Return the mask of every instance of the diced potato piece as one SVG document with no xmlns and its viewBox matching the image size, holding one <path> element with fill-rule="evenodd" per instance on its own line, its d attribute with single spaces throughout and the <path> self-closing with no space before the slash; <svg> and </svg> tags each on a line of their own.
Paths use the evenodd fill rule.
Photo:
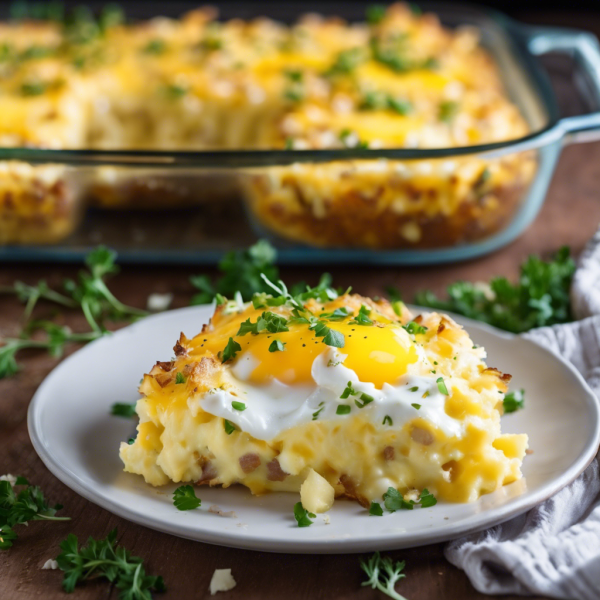
<svg viewBox="0 0 600 600">
<path fill-rule="evenodd" d="M 328 481 L 311 468 L 309 474 L 302 484 L 300 490 L 300 495 L 302 506 L 311 513 L 323 513 L 328 511 L 334 503 L 334 488 L 330 485 Z"/>
</svg>

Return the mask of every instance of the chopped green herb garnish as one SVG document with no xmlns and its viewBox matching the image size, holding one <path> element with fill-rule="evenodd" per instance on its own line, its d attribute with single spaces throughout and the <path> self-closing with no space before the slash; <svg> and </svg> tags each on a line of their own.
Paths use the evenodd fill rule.
<svg viewBox="0 0 600 600">
<path fill-rule="evenodd" d="M 439 377 L 436 381 L 438 389 L 442 394 L 449 395 L 449 393 L 446 385 L 444 381 L 443 377 Z"/>
<path fill-rule="evenodd" d="M 349 405 L 339 405 L 336 410 L 336 414 L 339 415 L 346 415 L 350 413 L 351 411 L 351 406 Z"/>
<path fill-rule="evenodd" d="M 416 392 L 420 389 L 419 388 L 418 386 L 414 386 L 408 389 L 410 390 L 408 391 L 412 392 Z"/>
<path fill-rule="evenodd" d="M 359 325 L 370 326 L 374 324 L 370 317 L 371 311 L 369 308 L 364 305 L 362 305 L 357 315 L 354 319 L 350 321 L 351 324 L 355 324 Z"/>
<path fill-rule="evenodd" d="M 269 311 L 264 311 L 254 324 L 250 319 L 247 320 L 241 324 L 236 336 L 242 337 L 249 333 L 256 335 L 263 331 L 267 331 L 271 333 L 277 333 L 290 331 L 287 326 L 288 321 L 285 317 Z"/>
<path fill-rule="evenodd" d="M 333 312 L 324 312 L 319 315 L 320 318 L 330 321 L 341 321 L 352 315 L 345 306 L 340 308 L 336 308 Z"/>
<path fill-rule="evenodd" d="M 386 415 L 383 420 L 382 425 L 386 425 L 386 422 L 389 426 L 393 426 L 393 422 L 391 417 L 388 415 Z"/>
<path fill-rule="evenodd" d="M 453 120 L 457 113 L 458 113 L 459 107 L 458 103 L 453 101 L 445 101 L 440 104 L 439 109 L 439 119 L 444 122 L 449 123 Z"/>
<path fill-rule="evenodd" d="M 222 295 L 218 293 L 215 296 L 215 302 L 217 306 L 228 303 L 227 302 L 227 298 Z"/>
<path fill-rule="evenodd" d="M 427 332 L 427 328 L 419 324 L 414 321 L 412 321 L 402 327 L 410 334 L 415 335 L 424 334 Z"/>
<path fill-rule="evenodd" d="M 268 349 L 271 353 L 285 350 L 285 343 L 282 342 L 278 340 L 274 340 L 270 345 Z"/>
<path fill-rule="evenodd" d="M 245 404 L 241 402 L 237 401 L 232 401 L 232 408 L 238 411 L 243 411 L 247 408 Z"/>
<path fill-rule="evenodd" d="M 164 91 L 167 97 L 173 100 L 179 99 L 186 95 L 188 90 L 184 87 L 176 84 L 172 84 L 165 86 Z"/>
<path fill-rule="evenodd" d="M 319 406 L 321 407 L 318 410 L 312 414 L 312 420 L 317 420 L 319 415 L 324 409 L 324 402 L 321 402 Z"/>
<path fill-rule="evenodd" d="M 129 418 L 136 416 L 136 410 L 135 412 L 136 403 L 114 403 L 111 407 L 111 415 Z"/>
<path fill-rule="evenodd" d="M 308 511 L 303 507 L 301 502 L 297 502 L 294 506 L 294 516 L 297 522 L 299 527 L 308 527 L 314 522 L 310 520 L 316 518 L 316 515 Z"/>
<path fill-rule="evenodd" d="M 345 339 L 342 333 L 332 329 L 328 329 L 326 335 L 324 336 L 323 343 L 331 347 L 343 348 L 345 344 Z"/>
<path fill-rule="evenodd" d="M 301 70 L 295 69 L 288 69 L 284 71 L 285 76 L 291 81 L 297 83 L 301 83 L 303 79 L 303 73 Z"/>
<path fill-rule="evenodd" d="M 358 65 L 365 61 L 367 57 L 366 54 L 362 48 L 353 48 L 340 52 L 337 56 L 335 61 L 329 69 L 325 72 L 325 76 L 330 76 L 351 75 Z"/>
<path fill-rule="evenodd" d="M 304 98 L 304 94 L 303 90 L 297 87 L 291 87 L 284 90 L 284 98 L 293 102 L 301 102 Z"/>
<path fill-rule="evenodd" d="M 380 504 L 376 502 L 372 501 L 369 510 L 369 514 L 372 516 L 383 516 L 383 510 Z"/>
<path fill-rule="evenodd" d="M 236 430 L 235 426 L 229 421 L 226 419 L 224 419 L 224 428 L 227 434 L 230 435 Z"/>
<path fill-rule="evenodd" d="M 24 96 L 36 96 L 44 94 L 48 88 L 49 84 L 45 82 L 26 82 L 21 85 L 21 94 Z"/>
<path fill-rule="evenodd" d="M 230 337 L 228 342 L 224 350 L 223 350 L 221 359 L 223 363 L 227 362 L 234 359 L 236 357 L 237 353 L 241 351 L 241 346 Z"/>
<path fill-rule="evenodd" d="M 186 382 L 186 378 L 185 377 L 181 372 L 177 372 L 175 380 L 176 385 L 177 384 L 182 384 Z"/>
<path fill-rule="evenodd" d="M 420 503 L 422 508 L 425 508 L 433 506 L 437 504 L 437 500 L 425 487 L 421 493 L 419 499 L 416 503 Z"/>
<path fill-rule="evenodd" d="M 193 488 L 191 485 L 183 485 L 176 489 L 173 494 L 173 503 L 176 508 L 181 511 L 185 511 L 198 508 L 201 504 L 201 500 L 197 497 Z"/>
<path fill-rule="evenodd" d="M 365 393 L 362 393 L 359 400 L 355 400 L 355 404 L 360 408 L 363 408 L 368 404 L 374 401 L 373 397 Z"/>
<path fill-rule="evenodd" d="M 412 500 L 406 501 L 400 492 L 394 488 L 390 487 L 387 492 L 383 494 L 384 503 L 387 510 L 394 512 L 397 510 L 413 510 L 413 507 L 419 505 L 423 508 L 431 507 L 437 504 L 437 500 L 425 487 L 416 501 Z"/>
<path fill-rule="evenodd" d="M 419 410 L 420 409 L 422 405 L 417 403 L 412 403 L 411 406 L 413 407 L 417 410 Z"/>
<path fill-rule="evenodd" d="M 387 491 L 383 495 L 384 504 L 386 509 L 391 512 L 394 512 L 398 510 L 413 510 L 414 501 L 405 501 L 402 495 L 396 488 L 389 487 Z"/>
<path fill-rule="evenodd" d="M 158 55 L 165 53 L 167 46 L 165 41 L 157 38 L 149 41 L 143 49 L 143 52 L 147 54 Z"/>
<path fill-rule="evenodd" d="M 357 395 L 358 393 L 352 386 L 351 382 L 349 381 L 346 387 L 342 393 L 340 397 L 342 399 L 346 399 L 351 395 Z"/>
<path fill-rule="evenodd" d="M 524 408 L 524 390 L 523 389 L 519 390 L 516 390 L 505 395 L 503 402 L 504 414 L 511 413 Z"/>
</svg>

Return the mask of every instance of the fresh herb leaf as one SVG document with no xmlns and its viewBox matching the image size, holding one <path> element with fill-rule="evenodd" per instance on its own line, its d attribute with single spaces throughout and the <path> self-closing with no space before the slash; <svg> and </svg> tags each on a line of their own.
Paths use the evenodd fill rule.
<svg viewBox="0 0 600 600">
<path fill-rule="evenodd" d="M 241 402 L 237 401 L 232 401 L 232 408 L 238 411 L 243 411 L 247 408 L 245 404 Z"/>
<path fill-rule="evenodd" d="M 267 240 L 260 240 L 255 244 L 244 251 L 234 251 L 227 253 L 219 263 L 218 268 L 223 275 L 213 284 L 208 276 L 198 276 L 190 278 L 192 285 L 201 291 L 191 299 L 191 305 L 210 303 L 217 292 L 227 297 L 234 297 L 235 292 L 239 291 L 244 301 L 250 301 L 255 293 L 271 293 L 271 288 L 260 275 L 263 275 L 272 281 L 277 281 L 279 276 L 278 268 L 274 264 L 277 257 L 277 252 Z"/>
<path fill-rule="evenodd" d="M 160 55 L 165 53 L 167 49 L 167 45 L 165 41 L 159 38 L 155 38 L 157 39 L 150 40 L 143 49 L 143 53 L 154 55 Z"/>
<path fill-rule="evenodd" d="M 369 514 L 372 516 L 383 516 L 383 510 L 380 504 L 376 502 L 372 501 L 369 510 Z"/>
<path fill-rule="evenodd" d="M 487 286 L 465 282 L 457 282 L 447 288 L 448 300 L 440 300 L 431 292 L 422 292 L 416 295 L 415 303 L 445 312 L 451 311 L 514 333 L 521 333 L 536 327 L 548 326 L 572 321 L 571 307 L 569 292 L 572 278 L 575 271 L 575 263 L 570 257 L 569 247 L 562 247 L 550 261 L 544 261 L 535 256 L 531 256 L 522 264 L 518 284 L 512 284 L 503 277 L 493 278 Z"/>
<path fill-rule="evenodd" d="M 342 399 L 346 399 L 351 395 L 356 396 L 358 393 L 352 386 L 351 382 L 349 381 L 346 387 L 343 391 L 340 397 Z"/>
<path fill-rule="evenodd" d="M 316 518 L 315 514 L 309 512 L 303 507 L 301 502 L 297 502 L 294 506 L 294 516 L 297 522 L 299 527 L 308 527 L 314 522 L 310 520 Z"/>
<path fill-rule="evenodd" d="M 351 406 L 342 404 L 343 405 L 338 405 L 336 412 L 337 415 L 346 415 L 350 413 L 351 411 Z"/>
<path fill-rule="evenodd" d="M 180 85 L 174 84 L 168 84 L 162 88 L 165 96 L 171 100 L 176 100 L 181 98 L 187 94 L 188 90 L 187 88 Z"/>
<path fill-rule="evenodd" d="M 241 352 L 241 346 L 230 337 L 228 342 L 224 350 L 223 350 L 221 359 L 223 363 L 227 362 L 236 358 L 237 352 Z"/>
<path fill-rule="evenodd" d="M 520 390 L 516 390 L 506 394 L 503 400 L 503 406 L 505 414 L 511 413 L 524 408 L 524 403 L 525 399 L 524 394 L 524 390 L 522 389 Z"/>
<path fill-rule="evenodd" d="M 384 504 L 386 509 L 391 512 L 394 512 L 398 510 L 412 510 L 415 503 L 414 501 L 406 501 L 400 492 L 396 489 L 390 486 L 387 491 L 383 495 Z"/>
<path fill-rule="evenodd" d="M 161 576 L 150 576 L 146 574 L 143 564 L 143 559 L 132 556 L 125 548 L 117 546 L 117 530 L 113 529 L 105 539 L 96 540 L 90 537 L 86 546 L 78 547 L 78 538 L 71 533 L 60 545 L 62 552 L 57 558 L 59 568 L 64 572 L 63 587 L 67 593 L 73 592 L 77 584 L 93 578 L 105 578 L 120 590 L 119 600 L 151 600 L 151 591 L 161 592 L 165 590 L 164 582 Z"/>
<path fill-rule="evenodd" d="M 182 372 L 177 372 L 175 380 L 176 385 L 177 384 L 184 384 L 186 381 L 186 379 Z"/>
<path fill-rule="evenodd" d="M 410 334 L 416 335 L 423 334 L 427 333 L 427 328 L 418 324 L 414 321 L 412 321 L 402 327 Z"/>
<path fill-rule="evenodd" d="M 362 325 L 365 326 L 370 326 L 374 324 L 370 317 L 371 311 L 369 308 L 364 305 L 362 305 L 357 315 L 354 319 L 349 322 L 352 324 Z"/>
<path fill-rule="evenodd" d="M 312 419 L 313 421 L 318 419 L 319 414 L 325 409 L 323 401 L 319 404 L 320 408 L 312 414 Z"/>
<path fill-rule="evenodd" d="M 201 500 L 197 497 L 193 488 L 191 485 L 184 485 L 179 487 L 174 491 L 173 498 L 173 503 L 176 508 L 181 511 L 185 511 L 198 508 L 201 504 Z"/>
<path fill-rule="evenodd" d="M 358 66 L 367 59 L 367 56 L 363 49 L 357 47 L 340 52 L 331 66 L 324 74 L 327 77 L 333 77 L 343 75 L 351 75 Z"/>
<path fill-rule="evenodd" d="M 42 491 L 39 487 L 30 485 L 24 477 L 17 477 L 14 487 L 10 481 L 0 480 L 0 550 L 10 548 L 17 537 L 14 527 L 21 524 L 26 524 L 31 521 L 40 520 L 46 520 L 59 521 L 70 520 L 69 517 L 56 517 L 56 512 L 63 507 L 58 504 L 51 507 L 46 500 Z M 19 492 L 15 492 L 15 487 L 26 486 Z"/>
<path fill-rule="evenodd" d="M 337 308 L 333 311 L 329 312 L 324 312 L 319 315 L 320 318 L 330 321 L 341 321 L 351 315 L 351 314 L 346 307 L 340 307 L 342 308 Z"/>
<path fill-rule="evenodd" d="M 111 415 L 129 418 L 136 416 L 136 412 L 135 408 L 137 403 L 114 403 L 111 408 Z"/>
<path fill-rule="evenodd" d="M 451 123 L 455 117 L 458 112 L 459 106 L 457 102 L 453 101 L 445 101 L 440 104 L 439 109 L 439 117 L 440 121 L 447 123 Z"/>
<path fill-rule="evenodd" d="M 224 419 L 224 426 L 225 432 L 229 435 L 231 435 L 236 429 L 234 425 L 229 421 L 226 419 Z"/>
<path fill-rule="evenodd" d="M 427 508 L 433 506 L 437 504 L 437 500 L 425 487 L 421 493 L 417 502 L 421 505 L 422 508 Z"/>
<path fill-rule="evenodd" d="M 363 408 L 368 404 L 374 401 L 374 399 L 372 396 L 365 393 L 361 393 L 360 395 L 360 399 L 359 400 L 355 400 L 355 404 L 360 408 Z"/>
<path fill-rule="evenodd" d="M 412 500 L 406 501 L 397 489 L 389 487 L 387 492 L 383 494 L 383 498 L 386 509 L 392 512 L 399 510 L 413 510 L 414 507 L 419 505 L 423 508 L 431 507 L 437 504 L 437 500 L 425 487 L 416 501 Z"/>
<path fill-rule="evenodd" d="M 323 343 L 331 347 L 343 348 L 345 344 L 345 337 L 342 333 L 332 329 L 328 329 L 326 335 L 324 336 Z"/>
<path fill-rule="evenodd" d="M 270 345 L 268 349 L 270 353 L 272 353 L 285 350 L 285 343 L 278 340 L 274 340 Z"/>
<path fill-rule="evenodd" d="M 393 424 L 392 418 L 388 415 L 386 415 L 383 420 L 382 425 L 385 425 L 386 423 L 390 426 L 394 425 Z"/>
<path fill-rule="evenodd" d="M 411 406 L 417 410 L 419 410 L 420 409 L 422 405 L 417 403 L 412 403 Z"/>
<path fill-rule="evenodd" d="M 360 562 L 361 567 L 369 579 L 361 584 L 364 586 L 369 586 L 373 589 L 377 589 L 394 600 L 407 600 L 394 590 L 397 582 L 406 576 L 402 572 L 405 566 L 405 561 L 398 561 L 395 563 L 388 557 L 382 558 L 379 552 L 375 552 L 366 562 L 362 560 Z"/>
<path fill-rule="evenodd" d="M 449 395 L 449 393 L 443 377 L 439 377 L 436 381 L 438 389 L 442 394 Z"/>
</svg>

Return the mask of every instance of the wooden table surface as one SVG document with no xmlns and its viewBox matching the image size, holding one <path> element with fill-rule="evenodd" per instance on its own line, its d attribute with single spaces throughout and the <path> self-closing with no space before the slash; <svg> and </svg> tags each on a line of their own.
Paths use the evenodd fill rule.
<svg viewBox="0 0 600 600">
<path fill-rule="evenodd" d="M 356 555 L 282 555 L 236 550 L 183 540 L 136 525 L 114 516 L 77 495 L 51 475 L 34 451 L 27 432 L 26 417 L 28 404 L 37 387 L 58 361 L 32 351 L 19 357 L 24 369 L 17 375 L 0 381 L 0 472 L 23 475 L 43 489 L 50 500 L 64 504 L 64 514 L 71 516 L 73 521 L 61 523 L 36 522 L 27 527 L 19 526 L 19 539 L 13 548 L 0 554 L 0 598 L 5 600 L 62 599 L 61 572 L 41 569 L 42 564 L 59 553 L 59 543 L 72 531 L 83 540 L 88 536 L 103 537 L 116 526 L 123 544 L 135 554 L 145 557 L 149 573 L 164 575 L 168 590 L 160 598 L 200 599 L 209 597 L 208 585 L 215 568 L 232 568 L 238 586 L 221 597 L 232 599 L 342 599 L 365 600 L 383 597 L 379 592 L 359 587 L 363 577 Z M 577 255 L 600 221 L 600 143 L 567 147 L 561 158 L 544 207 L 536 222 L 518 241 L 491 256 L 467 263 L 424 268 L 330 268 L 337 286 L 353 285 L 356 291 L 369 295 L 381 294 L 387 285 L 397 285 L 408 300 L 416 290 L 426 288 L 441 292 L 447 284 L 458 279 L 486 280 L 495 275 L 517 276 L 519 263 L 531 252 L 547 255 L 566 243 Z M 406 576 L 397 589 L 410 600 L 474 600 L 486 597 L 473 589 L 465 575 L 444 560 L 441 544 L 388 553 L 395 558 L 406 560 Z M 149 293 L 170 291 L 175 294 L 174 307 L 186 306 L 192 293 L 188 277 L 199 269 L 179 268 L 141 268 L 127 267 L 110 282 L 116 296 L 127 304 L 144 307 Z M 76 266 L 22 265 L 0 265 L 0 285 L 19 279 L 32 283 L 43 277 L 52 285 L 59 286 L 64 278 L 75 276 Z M 0 297 L 0 337 L 16 334 L 22 308 L 13 297 Z M 521 15 L 528 21 L 560 23 L 600 30 L 600 18 L 592 16 L 540 15 Z M 77 589 L 73 597 L 78 599 L 117 598 L 117 592 L 105 583 L 94 582 Z M 283 279 L 316 282 L 319 273 L 310 269 L 282 269 Z M 79 315 L 65 312 L 60 318 L 75 330 L 85 330 L 85 322 Z M 559 90 L 563 103 L 570 107 L 572 101 Z M 41 306 L 41 315 L 49 308 Z"/>
</svg>

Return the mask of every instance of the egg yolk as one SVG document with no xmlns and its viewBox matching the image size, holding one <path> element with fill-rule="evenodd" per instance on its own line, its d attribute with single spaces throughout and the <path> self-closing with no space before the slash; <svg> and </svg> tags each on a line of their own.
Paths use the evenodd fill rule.
<svg viewBox="0 0 600 600">
<path fill-rule="evenodd" d="M 394 326 L 381 327 L 361 326 L 344 323 L 335 323 L 328 326 L 344 334 L 345 344 L 338 352 L 347 355 L 343 365 L 353 370 L 361 381 L 373 383 L 378 389 L 385 383 L 393 383 L 406 372 L 407 365 L 417 361 L 417 353 L 407 336 L 402 335 L 402 330 Z M 258 363 L 250 376 L 250 381 L 258 384 L 267 382 L 272 379 L 276 379 L 288 385 L 312 382 L 311 369 L 316 357 L 327 350 L 322 337 L 318 337 L 305 326 L 291 327 L 289 332 L 256 336 L 248 336 L 247 340 L 240 341 L 243 351 L 249 351 Z M 269 352 L 269 346 L 276 339 L 285 344 L 283 351 Z"/>
<path fill-rule="evenodd" d="M 249 317 L 254 321 L 261 311 L 253 312 L 248 311 L 243 316 L 222 324 L 203 340 L 201 335 L 197 338 L 200 342 L 194 350 L 201 352 L 209 350 L 215 354 L 223 350 L 230 336 L 242 347 L 237 357 L 241 357 L 248 352 L 255 360 L 257 365 L 251 373 L 248 380 L 256 384 L 264 384 L 276 379 L 287 385 L 308 384 L 313 381 L 311 371 L 314 360 L 329 348 L 323 342 L 323 337 L 319 337 L 305 324 L 289 325 L 289 331 L 277 333 L 262 332 L 258 335 L 247 334 L 243 336 L 236 335 L 241 322 Z M 394 384 L 406 372 L 408 365 L 417 361 L 418 356 L 408 334 L 397 324 L 387 324 L 382 327 L 374 326 L 363 326 L 346 322 L 327 322 L 328 327 L 343 334 L 345 342 L 338 352 L 348 356 L 342 364 L 356 373 L 360 381 L 373 383 L 379 390 L 384 383 Z M 284 351 L 269 352 L 269 348 L 276 339 L 284 345 Z"/>
</svg>

